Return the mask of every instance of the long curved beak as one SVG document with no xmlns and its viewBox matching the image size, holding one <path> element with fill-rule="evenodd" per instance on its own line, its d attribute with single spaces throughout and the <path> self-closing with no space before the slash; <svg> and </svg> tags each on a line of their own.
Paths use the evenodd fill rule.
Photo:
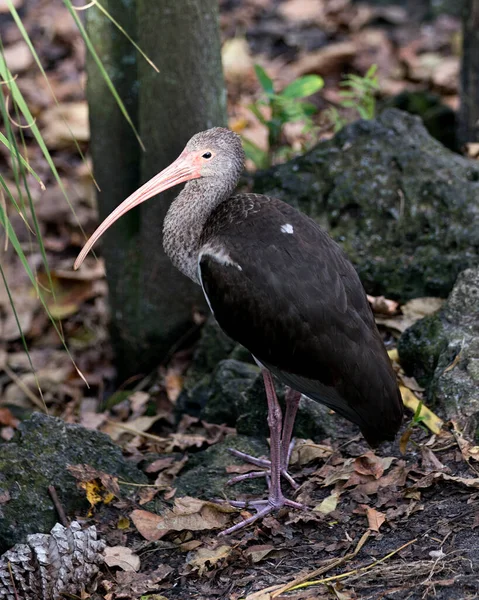
<svg viewBox="0 0 479 600">
<path fill-rule="evenodd" d="M 127 212 L 150 198 L 178 184 L 200 177 L 198 170 L 190 154 L 183 151 L 181 155 L 169 166 L 151 179 L 127 198 L 101 223 L 86 243 L 75 261 L 74 266 L 75 270 L 79 268 L 90 250 L 103 233 L 116 221 Z"/>
</svg>

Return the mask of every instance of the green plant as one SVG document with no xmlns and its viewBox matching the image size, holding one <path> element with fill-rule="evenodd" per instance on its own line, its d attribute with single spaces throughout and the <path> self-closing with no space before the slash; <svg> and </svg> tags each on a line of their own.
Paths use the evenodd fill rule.
<svg viewBox="0 0 479 600">
<path fill-rule="evenodd" d="M 373 119 L 375 115 L 376 105 L 376 94 L 379 89 L 379 84 L 377 76 L 377 65 L 372 65 L 364 76 L 360 76 L 353 74 L 346 75 L 340 83 L 341 88 L 340 95 L 339 109 L 334 107 L 328 110 L 328 114 L 329 120 L 333 123 L 335 132 L 339 131 L 345 125 L 356 117 L 356 114 L 348 119 L 341 114 L 340 109 L 346 110 L 351 109 L 361 118 L 367 120 Z"/>
<path fill-rule="evenodd" d="M 287 86 L 280 92 L 275 92 L 273 82 L 262 67 L 255 65 L 256 75 L 263 91 L 263 95 L 255 102 L 248 107 L 255 116 L 268 129 L 268 151 L 264 151 L 244 137 L 244 146 L 247 157 L 252 160 L 258 168 L 264 168 L 270 165 L 276 153 L 282 146 L 283 125 L 290 122 L 303 121 L 305 131 L 311 130 L 313 126 L 312 116 L 317 110 L 313 104 L 299 101 L 319 91 L 324 85 L 323 79 L 316 75 L 309 75 L 300 77 Z M 267 107 L 270 117 L 266 117 L 262 111 L 262 107 Z"/>
<path fill-rule="evenodd" d="M 401 453 L 403 454 L 406 452 L 408 443 L 409 443 L 412 433 L 415 428 L 420 427 L 427 432 L 429 431 L 424 423 L 427 421 L 427 417 L 422 414 L 423 404 L 422 402 L 419 402 L 416 409 L 414 414 L 406 429 L 402 435 L 399 444 Z"/>
<path fill-rule="evenodd" d="M 58 185 L 72 212 L 76 216 L 65 186 L 48 147 L 17 82 L 17 76 L 11 73 L 6 62 L 2 44 L 0 40 L 0 84 L 4 93 L 0 92 L 0 113 L 3 131 L 0 131 L 0 143 L 8 150 L 10 162 L 8 177 L 0 173 L 0 232 L 3 228 L 2 252 L 0 247 L 0 281 L 6 292 L 19 332 L 19 336 L 29 361 L 32 372 L 36 374 L 30 358 L 28 345 L 15 304 L 16 299 L 10 288 L 6 269 L 2 259 L 10 243 L 28 277 L 34 294 L 39 300 L 50 320 L 64 349 L 68 354 L 80 377 L 84 378 L 71 356 L 59 319 L 50 310 L 48 298 L 55 298 L 55 290 L 39 225 L 31 192 L 32 178 L 44 190 L 45 186 L 40 177 L 28 162 L 28 149 L 22 129 L 29 129 L 31 141 L 40 148 L 44 160 L 51 172 L 50 179 Z M 92 55 L 111 93 L 114 97 L 124 117 L 135 132 L 139 144 L 143 147 L 142 143 L 130 117 L 107 72 L 96 52 L 77 14 L 79 8 L 74 6 L 71 0 L 62 0 L 78 27 L 87 49 Z M 32 41 L 12 0 L 6 0 L 7 6 L 14 21 L 51 93 L 54 103 L 58 105 L 58 101 Z M 17 212 L 25 224 L 30 239 L 28 246 L 21 243 L 10 221 L 10 212 Z M 46 275 L 41 284 L 41 273 L 31 266 L 28 259 L 29 248 L 37 245 L 42 261 L 41 269 Z M 100 3 L 96 0 L 93 10 L 100 10 L 129 40 L 156 71 L 157 69 Z M 79 145 L 70 131 L 80 157 L 84 159 Z M 27 125 L 17 125 L 23 118 Z M 37 380 L 37 386 L 41 396 L 41 390 Z M 78 228 L 83 231 L 77 218 Z"/>
</svg>

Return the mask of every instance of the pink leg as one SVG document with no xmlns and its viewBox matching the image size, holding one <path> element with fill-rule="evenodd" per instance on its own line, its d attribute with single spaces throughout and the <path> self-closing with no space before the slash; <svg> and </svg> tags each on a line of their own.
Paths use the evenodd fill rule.
<svg viewBox="0 0 479 600">
<path fill-rule="evenodd" d="M 294 424 L 299 404 L 301 397 L 301 393 L 291 388 L 287 388 L 285 397 L 286 405 L 285 417 L 284 417 L 282 433 L 282 445 L 283 467 L 286 470 L 289 463 L 290 457 L 294 444 L 291 443 Z"/>
<path fill-rule="evenodd" d="M 263 375 L 268 405 L 268 423 L 270 431 L 270 446 L 271 482 L 268 499 L 249 502 L 230 502 L 234 506 L 247 508 L 251 507 L 256 509 L 256 514 L 242 522 L 221 532 L 219 535 L 228 535 L 246 526 L 260 518 L 284 506 L 300 509 L 305 509 L 303 505 L 287 499 L 283 495 L 281 488 L 281 476 L 283 468 L 282 447 L 281 437 L 282 433 L 282 412 L 276 396 L 272 376 L 270 372 L 263 369 L 262 373 Z"/>
<path fill-rule="evenodd" d="M 295 490 L 299 487 L 289 473 L 288 469 L 291 453 L 294 447 L 294 442 L 292 442 L 292 434 L 296 415 L 301 396 L 300 392 L 287 387 L 285 399 L 286 407 L 282 430 L 281 453 L 282 459 L 281 470 L 281 474 Z M 226 485 L 233 485 L 239 482 L 254 478 L 258 478 L 263 476 L 267 477 L 271 475 L 271 462 L 267 460 L 257 458 L 232 448 L 228 449 L 231 454 L 245 461 L 260 467 L 265 468 L 265 471 L 256 471 L 237 476 L 228 481 Z"/>
</svg>

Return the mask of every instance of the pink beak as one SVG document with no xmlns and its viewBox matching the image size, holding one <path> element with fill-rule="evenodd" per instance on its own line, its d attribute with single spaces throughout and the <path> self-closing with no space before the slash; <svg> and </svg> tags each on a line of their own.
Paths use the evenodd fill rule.
<svg viewBox="0 0 479 600">
<path fill-rule="evenodd" d="M 137 206 L 152 197 L 178 184 L 200 177 L 199 169 L 194 160 L 194 155 L 184 152 L 169 166 L 151 179 L 126 199 L 101 223 L 84 246 L 74 263 L 74 270 L 78 269 L 93 246 L 105 231 L 117 220 L 131 209 Z"/>
</svg>

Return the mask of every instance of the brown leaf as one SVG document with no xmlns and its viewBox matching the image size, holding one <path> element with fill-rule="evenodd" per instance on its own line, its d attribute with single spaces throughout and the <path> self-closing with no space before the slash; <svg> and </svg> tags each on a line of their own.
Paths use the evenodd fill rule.
<svg viewBox="0 0 479 600">
<path fill-rule="evenodd" d="M 243 37 L 235 37 L 225 41 L 222 48 L 222 61 L 224 74 L 227 81 L 239 83 L 243 83 L 245 79 L 250 79 L 254 77 L 254 62 L 251 56 L 247 40 Z"/>
<path fill-rule="evenodd" d="M 382 458 L 377 456 L 371 451 L 370 451 L 354 460 L 354 468 L 356 472 L 365 475 L 370 475 L 377 479 L 378 479 L 383 475 L 384 471 L 388 469 L 393 461 L 395 460 L 394 457 L 386 457 Z"/>
<path fill-rule="evenodd" d="M 15 428 L 19 425 L 19 420 L 14 416 L 8 408 L 4 407 L 0 407 L 0 425 L 9 426 Z"/>
<path fill-rule="evenodd" d="M 6 47 L 3 52 L 5 61 L 9 69 L 13 75 L 26 70 L 33 64 L 34 60 L 33 56 L 30 51 L 27 44 L 22 40 Z"/>
<path fill-rule="evenodd" d="M 173 462 L 175 462 L 175 457 L 167 457 L 165 458 L 158 459 L 154 461 L 143 470 L 147 473 L 156 473 L 163 470 L 172 465 Z"/>
<path fill-rule="evenodd" d="M 425 446 L 420 446 L 422 461 L 422 465 L 426 473 L 433 471 L 440 471 L 449 468 L 443 465 L 432 450 Z"/>
<path fill-rule="evenodd" d="M 244 551 L 244 555 L 250 559 L 254 564 L 259 562 L 267 556 L 273 551 L 277 550 L 277 548 L 270 544 L 265 545 L 257 545 L 251 546 Z"/>
<path fill-rule="evenodd" d="M 134 510 L 130 515 L 133 522 L 143 537 L 150 540 L 159 539 L 171 531 L 180 531 L 184 530 L 199 531 L 225 528 L 229 520 L 229 515 L 237 510 L 228 505 L 218 504 L 190 497 L 176 498 L 173 509 L 165 511 L 162 515 L 154 515 L 145 511 Z"/>
<path fill-rule="evenodd" d="M 385 522 L 386 518 L 384 514 L 371 507 L 363 505 L 366 511 L 368 522 L 369 527 L 372 531 L 379 532 L 381 525 Z"/>
<path fill-rule="evenodd" d="M 144 510 L 134 509 L 130 515 L 132 521 L 140 534 L 148 541 L 158 541 L 165 533 L 165 531 L 159 529 L 158 526 L 162 520 L 161 516 Z"/>
<path fill-rule="evenodd" d="M 293 464 L 298 464 L 299 466 L 303 466 L 314 461 L 327 458 L 333 454 L 333 449 L 329 446 L 321 444 L 316 444 L 311 440 L 298 440 L 293 450 L 290 463 Z"/>
<path fill-rule="evenodd" d="M 73 476 L 76 479 L 81 483 L 87 483 L 99 480 L 104 488 L 113 495 L 118 498 L 122 495 L 118 484 L 118 478 L 102 471 L 97 470 L 89 465 L 83 464 L 79 464 L 77 465 L 67 465 L 67 469 Z"/>
<path fill-rule="evenodd" d="M 233 550 L 232 546 L 222 545 L 215 549 L 201 548 L 191 557 L 187 564 L 195 571 L 197 570 L 200 577 L 210 567 L 214 566 L 219 562 L 229 557 Z"/>
<path fill-rule="evenodd" d="M 79 280 L 65 279 L 58 277 L 53 270 L 51 274 L 53 289 L 51 289 L 50 282 L 46 273 L 41 273 L 38 277 L 39 284 L 46 290 L 44 295 L 48 309 L 53 317 L 60 320 L 72 315 L 78 311 L 82 303 L 90 299 L 96 295 L 96 291 L 91 280 Z"/>
<path fill-rule="evenodd" d="M 104 554 L 105 563 L 110 567 L 118 566 L 125 571 L 138 571 L 140 567 L 140 559 L 138 555 L 133 553 L 131 549 L 123 546 L 105 547 Z"/>
<path fill-rule="evenodd" d="M 0 0 L 0 13 L 9 13 L 10 11 L 9 3 L 5 0 Z M 15 8 L 19 8 L 23 4 L 23 0 L 12 0 L 12 3 Z"/>
<path fill-rule="evenodd" d="M 53 149 L 70 148 L 74 148 L 74 142 L 72 135 L 78 142 L 83 143 L 88 142 L 90 138 L 89 124 L 88 119 L 88 108 L 85 101 L 79 102 L 71 102 L 53 106 L 47 110 L 42 115 L 42 121 L 43 127 L 42 131 L 43 137 L 48 147 Z"/>
<path fill-rule="evenodd" d="M 396 313 L 399 307 L 399 303 L 393 300 L 387 299 L 383 296 L 374 297 L 376 296 L 367 295 L 368 302 L 370 303 L 372 310 L 376 313 L 388 315 L 392 315 Z"/>
<path fill-rule="evenodd" d="M 174 570 L 170 566 L 163 564 L 156 569 L 145 573 L 141 573 L 118 571 L 115 576 L 116 581 L 114 597 L 116 599 L 124 598 L 128 600 L 142 597 L 150 592 L 156 592 L 158 588 L 158 584 L 168 576 Z M 168 600 L 163 596 L 154 593 L 154 596 L 146 596 L 152 600 Z"/>
</svg>

